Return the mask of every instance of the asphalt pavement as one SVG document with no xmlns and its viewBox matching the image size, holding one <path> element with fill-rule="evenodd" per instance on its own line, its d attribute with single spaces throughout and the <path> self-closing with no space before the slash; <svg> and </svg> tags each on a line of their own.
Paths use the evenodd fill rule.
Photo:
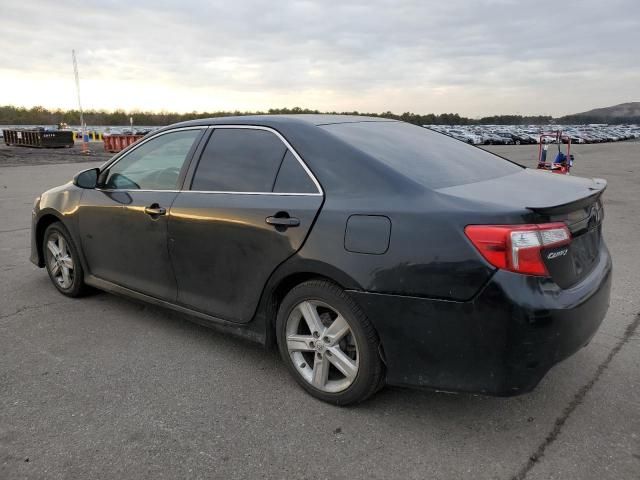
<svg viewBox="0 0 640 480">
<path fill-rule="evenodd" d="M 69 299 L 56 292 L 45 272 L 28 262 L 30 213 L 34 198 L 43 190 L 69 180 L 75 172 L 99 163 L 49 163 L 45 149 L 25 160 L 17 150 L 4 150 L 0 170 L 0 479 L 101 479 L 255 478 L 336 479 L 625 479 L 640 478 L 640 214 L 640 141 L 576 146 L 575 175 L 603 177 L 610 183 L 605 196 L 605 237 L 614 259 L 614 276 L 610 310 L 599 332 L 585 349 L 553 368 L 532 393 L 510 399 L 386 388 L 360 406 L 339 409 L 308 397 L 289 376 L 276 353 L 246 341 L 206 329 L 173 312 L 100 292 L 82 299 Z M 536 146 L 495 147 L 490 149 L 529 166 L 534 164 Z"/>
</svg>

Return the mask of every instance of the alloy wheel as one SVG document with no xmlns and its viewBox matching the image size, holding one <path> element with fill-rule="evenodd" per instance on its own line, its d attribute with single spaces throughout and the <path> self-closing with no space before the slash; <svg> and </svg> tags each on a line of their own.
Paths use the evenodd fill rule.
<svg viewBox="0 0 640 480">
<path fill-rule="evenodd" d="M 74 261 L 68 243 L 62 234 L 54 231 L 48 238 L 46 245 L 48 253 L 48 266 L 52 279 L 57 282 L 62 289 L 68 289 L 73 285 L 74 275 Z"/>
<path fill-rule="evenodd" d="M 316 300 L 305 300 L 294 307 L 288 317 L 286 324 L 286 339 L 287 349 L 294 366 L 303 379 L 315 388 L 324 392 L 335 393 L 345 390 L 353 383 L 357 376 L 359 363 L 358 346 L 350 326 L 344 317 L 335 309 L 326 303 Z"/>
</svg>

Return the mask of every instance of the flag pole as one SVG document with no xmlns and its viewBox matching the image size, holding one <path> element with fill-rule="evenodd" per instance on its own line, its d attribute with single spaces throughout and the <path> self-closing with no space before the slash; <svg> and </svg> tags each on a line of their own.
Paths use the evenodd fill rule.
<svg viewBox="0 0 640 480">
<path fill-rule="evenodd" d="M 86 155 L 90 153 L 88 147 L 88 136 L 86 132 L 86 126 L 84 120 L 80 94 L 80 85 L 78 69 L 76 57 L 75 50 L 72 50 L 72 56 L 74 72 L 76 87 L 78 104 L 80 113 L 80 118 L 82 138 L 82 153 Z"/>
</svg>

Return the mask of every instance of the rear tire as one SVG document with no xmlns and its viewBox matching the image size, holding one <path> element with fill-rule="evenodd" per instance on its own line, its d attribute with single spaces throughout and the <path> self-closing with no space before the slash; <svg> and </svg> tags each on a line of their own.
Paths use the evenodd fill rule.
<svg viewBox="0 0 640 480">
<path fill-rule="evenodd" d="M 323 401 L 337 405 L 347 405 L 362 402 L 384 386 L 384 367 L 379 354 L 379 338 L 374 328 L 362 310 L 345 291 L 333 283 L 323 280 L 310 280 L 295 287 L 285 296 L 278 310 L 276 325 L 276 334 L 280 353 L 293 378 L 311 395 Z"/>
<path fill-rule="evenodd" d="M 46 269 L 53 284 L 61 294 L 71 297 L 78 297 L 83 295 L 89 290 L 84 281 L 84 272 L 79 257 L 78 251 L 68 231 L 61 222 L 55 222 L 47 227 L 44 234 L 42 248 Z"/>
</svg>

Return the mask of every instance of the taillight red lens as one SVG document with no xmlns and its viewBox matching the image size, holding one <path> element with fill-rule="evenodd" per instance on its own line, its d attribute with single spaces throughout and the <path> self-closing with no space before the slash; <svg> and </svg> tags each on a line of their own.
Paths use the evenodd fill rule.
<svg viewBox="0 0 640 480">
<path fill-rule="evenodd" d="M 549 274 L 542 258 L 541 249 L 569 243 L 571 239 L 570 232 L 564 223 L 549 223 L 547 224 L 505 225 L 470 225 L 465 228 L 465 233 L 484 258 L 495 267 L 523 274 L 545 276 Z"/>
</svg>

